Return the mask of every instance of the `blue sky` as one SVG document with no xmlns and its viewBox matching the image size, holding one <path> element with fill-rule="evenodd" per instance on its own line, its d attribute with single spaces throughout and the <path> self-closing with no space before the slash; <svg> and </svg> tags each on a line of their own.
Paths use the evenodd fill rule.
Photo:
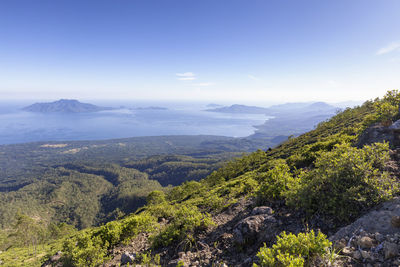
<svg viewBox="0 0 400 267">
<path fill-rule="evenodd" d="M 2 0 L 0 4 L 0 99 L 54 99 L 59 98 L 98 99 L 196 100 L 234 102 L 279 102 L 320 100 L 332 102 L 350 100 L 364 100 L 383 95 L 389 89 L 400 88 L 400 0 L 337 0 L 333 1 L 241 0 L 119 0 L 112 1 L 35 0 Z"/>
</svg>

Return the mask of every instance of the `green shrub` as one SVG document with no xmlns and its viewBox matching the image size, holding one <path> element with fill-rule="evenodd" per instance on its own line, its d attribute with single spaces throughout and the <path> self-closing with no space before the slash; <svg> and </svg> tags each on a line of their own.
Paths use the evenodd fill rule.
<svg viewBox="0 0 400 267">
<path fill-rule="evenodd" d="M 159 254 L 152 255 L 151 251 L 149 251 L 137 255 L 137 259 L 139 262 L 141 267 L 142 266 L 156 267 L 161 266 L 160 261 L 161 259 Z"/>
<path fill-rule="evenodd" d="M 165 194 L 163 191 L 156 190 L 154 191 L 153 191 L 147 196 L 146 200 L 148 205 L 154 205 L 164 203 L 166 201 Z"/>
<path fill-rule="evenodd" d="M 93 236 L 88 232 L 82 233 L 74 239 L 64 243 L 63 251 L 65 252 L 64 263 L 67 267 L 70 264 L 77 267 L 92 267 L 100 265 L 106 259 L 108 243 L 104 244 L 99 236 Z"/>
<path fill-rule="evenodd" d="M 273 245 L 272 248 L 267 248 L 265 244 L 259 251 L 257 255 L 260 262 L 260 266 L 265 267 L 301 267 L 305 265 L 308 266 L 312 264 L 317 258 L 321 258 L 328 253 L 328 249 L 332 245 L 325 235 L 320 232 L 315 236 L 314 231 L 311 231 L 307 233 L 299 233 L 297 236 L 291 233 L 287 234 L 283 231 L 277 238 L 276 244 Z M 254 266 L 258 266 L 256 263 Z"/>
<path fill-rule="evenodd" d="M 288 185 L 293 182 L 293 177 L 290 171 L 289 167 L 284 160 L 276 160 L 276 164 L 274 164 L 274 167 L 266 172 L 258 174 L 257 180 L 260 180 L 261 186 L 257 193 L 257 198 L 258 196 L 259 201 L 263 202 L 272 200 L 281 199 L 283 195 L 288 189 Z"/>
<path fill-rule="evenodd" d="M 383 200 L 390 199 L 397 190 L 397 184 L 394 178 L 390 176 L 388 172 L 384 171 L 384 166 L 389 157 L 388 144 L 378 143 L 359 149 L 346 144 L 336 145 L 332 151 L 320 153 L 315 163 L 315 168 L 309 171 L 304 171 L 290 184 L 289 189 L 286 194 L 288 204 L 297 207 L 302 207 L 310 213 L 319 213 L 325 215 L 332 216 L 341 221 L 349 221 L 358 215 L 364 209 L 374 205 Z"/>
<path fill-rule="evenodd" d="M 64 242 L 65 260 L 74 266 L 96 266 L 102 263 L 106 258 L 108 250 L 114 246 L 123 242 L 130 240 L 141 232 L 153 232 L 156 228 L 156 219 L 148 214 L 142 214 L 138 215 L 134 215 L 119 221 L 110 222 L 98 228 L 87 231 L 83 231 L 78 233 L 72 238 Z"/>
<path fill-rule="evenodd" d="M 400 102 L 400 95 L 399 91 L 395 90 L 392 90 L 387 92 L 383 99 L 375 101 L 374 104 L 375 109 L 377 113 L 377 120 L 383 122 L 389 122 L 391 121 L 398 115 Z"/>
<path fill-rule="evenodd" d="M 194 234 L 199 231 L 205 230 L 210 226 L 214 224 L 210 216 L 206 214 L 200 212 L 197 207 L 193 206 L 188 206 L 184 205 L 179 207 L 176 212 L 171 222 L 159 234 L 154 237 L 153 242 L 153 246 L 156 247 L 167 246 L 175 242 L 179 242 L 185 240 L 188 244 L 188 246 L 192 245 L 194 238 Z"/>
</svg>

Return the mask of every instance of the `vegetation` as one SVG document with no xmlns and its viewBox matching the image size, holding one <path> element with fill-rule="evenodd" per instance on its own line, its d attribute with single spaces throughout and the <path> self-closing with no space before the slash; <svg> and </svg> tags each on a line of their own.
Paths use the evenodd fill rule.
<svg viewBox="0 0 400 267">
<path fill-rule="evenodd" d="M 153 246 L 156 247 L 167 246 L 173 243 L 184 241 L 186 249 L 193 246 L 194 242 L 194 234 L 199 231 L 206 230 L 209 226 L 214 225 L 209 215 L 199 212 L 197 208 L 192 206 L 180 206 L 179 208 L 175 208 L 176 210 L 172 215 L 171 221 L 169 225 L 162 230 L 158 235 L 154 237 Z"/>
<path fill-rule="evenodd" d="M 0 146 L 0 229 L 8 228 L 15 222 L 18 213 L 41 219 L 46 224 L 53 222 L 65 222 L 81 229 L 100 224 L 120 217 L 124 214 L 129 214 L 145 204 L 147 195 L 154 190 L 169 190 L 169 185 L 178 185 L 188 180 L 198 180 L 206 176 L 221 166 L 222 162 L 242 154 L 241 150 L 247 151 L 250 141 L 243 145 L 231 138 L 203 136 L 181 136 L 179 137 L 159 137 L 137 138 L 103 141 L 34 143 Z M 220 147 L 224 141 L 230 147 Z"/>
<path fill-rule="evenodd" d="M 277 238 L 276 244 L 269 248 L 265 246 L 261 248 L 257 255 L 259 259 L 261 267 L 288 267 L 317 266 L 316 262 L 323 262 L 329 253 L 329 249 L 332 245 L 325 235 L 320 232 L 316 235 L 312 229 L 309 233 L 300 233 L 296 235 L 289 233 L 282 232 Z M 255 267 L 260 265 L 254 264 Z"/>
<path fill-rule="evenodd" d="M 391 176 L 388 172 L 384 170 L 385 164 L 389 159 L 388 143 L 377 143 L 370 146 L 368 145 L 361 149 L 351 147 L 348 143 L 337 145 L 330 151 L 320 153 L 314 164 L 316 166 L 310 171 L 305 170 L 300 173 L 295 180 L 291 181 L 285 194 L 290 205 L 303 208 L 312 214 L 318 213 L 333 217 L 340 221 L 349 221 L 354 218 L 367 208 L 371 207 L 384 200 L 390 199 L 394 193 L 398 191 L 398 185 L 395 178 Z"/>
<path fill-rule="evenodd" d="M 314 130 L 295 138 L 290 139 L 273 149 L 266 151 L 260 150 L 233 160 L 218 168 L 223 154 L 193 155 L 153 157 L 140 160 L 126 160 L 121 163 L 84 165 L 73 163 L 55 167 L 54 173 L 77 180 L 69 185 L 73 190 L 88 190 L 83 181 L 78 182 L 81 174 L 96 183 L 96 192 L 86 192 L 101 203 L 113 203 L 109 206 L 103 205 L 94 206 L 92 214 L 111 213 L 122 215 L 134 211 L 127 209 L 140 198 L 148 203 L 133 213 L 111 222 L 75 233 L 73 237 L 63 243 L 64 261 L 75 266 L 96 266 L 107 260 L 111 249 L 120 244 L 131 240 L 143 232 L 150 234 L 152 249 L 168 246 L 190 249 L 195 243 L 199 233 L 214 225 L 211 217 L 243 198 L 251 198 L 268 205 L 303 211 L 305 222 L 315 215 L 328 222 L 342 224 L 354 219 L 367 209 L 394 196 L 398 191 L 398 182 L 387 169 L 390 144 L 380 143 L 361 145 L 356 142 L 366 128 L 374 124 L 387 125 L 387 121 L 395 121 L 399 116 L 400 93 L 392 90 L 384 98 L 369 101 L 358 107 L 345 110 L 329 120 L 319 124 Z M 329 255 L 330 243 L 322 233 L 315 234 L 312 230 L 298 235 L 282 233 L 272 248 L 263 247 L 258 254 L 261 266 L 298 266 L 311 265 Z M 154 184 L 147 186 L 153 181 L 148 177 L 159 177 L 164 185 L 169 176 L 176 176 L 170 180 L 178 184 L 182 182 L 183 173 L 196 179 L 172 188 Z M 199 179 L 202 174 L 206 168 L 210 174 L 203 179 Z M 23 192 L 29 185 L 16 191 Z M 176 167 L 182 161 L 182 169 Z M 132 198 L 135 202 L 123 202 Z M 60 178 L 57 183 L 64 183 Z"/>
</svg>

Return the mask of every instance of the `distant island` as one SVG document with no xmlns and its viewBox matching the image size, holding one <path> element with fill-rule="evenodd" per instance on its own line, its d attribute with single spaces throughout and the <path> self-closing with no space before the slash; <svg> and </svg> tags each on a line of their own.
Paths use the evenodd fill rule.
<svg viewBox="0 0 400 267">
<path fill-rule="evenodd" d="M 36 103 L 22 109 L 25 111 L 43 113 L 81 113 L 96 112 L 106 110 L 110 110 L 113 108 L 106 107 L 102 107 L 87 103 L 83 103 L 76 100 L 62 99 L 57 101 L 44 103 Z"/>
<path fill-rule="evenodd" d="M 229 113 L 236 113 L 255 114 L 266 114 L 269 110 L 266 108 L 259 107 L 253 106 L 249 106 L 243 105 L 235 104 L 230 106 L 217 108 L 211 109 L 207 109 L 205 110 L 210 112 Z"/>
</svg>

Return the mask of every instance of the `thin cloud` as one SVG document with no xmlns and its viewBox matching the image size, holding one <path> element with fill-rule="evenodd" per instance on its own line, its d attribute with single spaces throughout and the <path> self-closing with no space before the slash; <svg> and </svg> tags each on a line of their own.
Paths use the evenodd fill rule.
<svg viewBox="0 0 400 267">
<path fill-rule="evenodd" d="M 183 73 L 176 73 L 177 79 L 183 81 L 189 81 L 194 80 L 196 79 L 196 75 L 194 73 L 190 72 L 187 72 Z"/>
<path fill-rule="evenodd" d="M 395 51 L 400 50 L 400 41 L 396 42 L 393 42 L 384 47 L 383 47 L 377 51 L 376 55 L 381 55 L 389 53 Z"/>
<path fill-rule="evenodd" d="M 208 82 L 202 82 L 204 83 L 200 83 L 192 84 L 195 86 L 205 87 L 214 85 L 216 83 Z"/>
<path fill-rule="evenodd" d="M 194 80 L 197 78 L 195 77 L 180 77 L 176 79 L 179 79 L 177 80 L 186 81 Z"/>
<path fill-rule="evenodd" d="M 256 81 L 257 81 L 261 80 L 257 77 L 253 75 L 247 75 L 249 79 Z"/>
</svg>

